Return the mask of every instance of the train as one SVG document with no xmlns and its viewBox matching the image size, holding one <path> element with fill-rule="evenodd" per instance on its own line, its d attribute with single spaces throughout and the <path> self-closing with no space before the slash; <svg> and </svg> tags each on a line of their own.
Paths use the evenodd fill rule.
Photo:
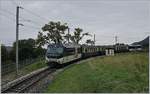
<svg viewBox="0 0 150 94">
<path fill-rule="evenodd" d="M 59 65 L 62 64 L 77 60 L 84 58 L 86 58 L 94 56 L 109 55 L 114 55 L 114 53 L 124 52 L 128 52 L 129 50 L 129 45 L 118 44 L 114 45 L 97 46 L 93 45 L 81 45 L 73 43 L 61 44 L 63 43 L 58 43 L 56 44 L 49 44 L 47 48 L 46 54 L 45 58 L 46 56 L 46 61 L 49 66 L 54 67 L 59 64 Z"/>
</svg>

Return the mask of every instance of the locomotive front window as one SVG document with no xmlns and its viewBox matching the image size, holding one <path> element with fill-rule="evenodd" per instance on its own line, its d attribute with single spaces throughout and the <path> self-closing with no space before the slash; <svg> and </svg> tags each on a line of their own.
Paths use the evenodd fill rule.
<svg viewBox="0 0 150 94">
<path fill-rule="evenodd" d="M 48 47 L 47 52 L 47 53 L 56 54 L 62 54 L 63 52 L 63 48 L 58 47 L 60 48 L 56 48 Z"/>
<path fill-rule="evenodd" d="M 63 54 L 63 47 L 62 47 L 48 46 L 50 47 L 47 48 L 46 56 L 49 58 L 61 58 Z"/>
</svg>

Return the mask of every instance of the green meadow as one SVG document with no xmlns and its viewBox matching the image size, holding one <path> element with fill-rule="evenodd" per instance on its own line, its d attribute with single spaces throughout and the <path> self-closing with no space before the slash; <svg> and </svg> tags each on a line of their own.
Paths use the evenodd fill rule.
<svg viewBox="0 0 150 94">
<path fill-rule="evenodd" d="M 122 93 L 120 92 L 127 93 L 131 93 L 133 92 L 138 93 L 136 92 L 144 93 L 148 92 L 149 86 L 149 62 L 148 53 L 142 52 L 136 53 L 138 52 L 133 52 L 135 53 L 125 53 L 117 54 L 114 56 L 97 57 L 89 59 L 90 60 L 84 60 L 82 63 L 76 64 L 71 65 L 68 67 L 63 71 L 57 75 L 56 76 L 52 82 L 45 91 L 45 92 L 54 93 L 67 93 L 65 92 L 72 93 L 70 92 L 77 93 L 118 93 L 116 92 Z"/>
</svg>

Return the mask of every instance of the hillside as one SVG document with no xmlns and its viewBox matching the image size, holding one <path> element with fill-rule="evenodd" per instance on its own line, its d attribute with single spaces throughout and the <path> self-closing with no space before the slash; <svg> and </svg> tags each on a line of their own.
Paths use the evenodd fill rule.
<svg viewBox="0 0 150 94">
<path fill-rule="evenodd" d="M 141 45 L 145 47 L 149 46 L 149 36 L 147 37 L 141 41 L 132 43 L 132 45 Z"/>
</svg>

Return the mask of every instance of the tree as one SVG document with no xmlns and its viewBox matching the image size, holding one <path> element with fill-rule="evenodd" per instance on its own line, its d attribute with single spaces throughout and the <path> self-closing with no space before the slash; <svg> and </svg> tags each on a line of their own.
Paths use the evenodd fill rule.
<svg viewBox="0 0 150 94">
<path fill-rule="evenodd" d="M 19 47 L 19 60 L 23 60 L 31 58 L 37 58 L 39 56 L 43 56 L 45 54 L 45 50 L 44 49 L 40 47 L 36 47 L 36 45 L 35 40 L 30 38 L 31 39 L 26 39 L 20 40 L 18 41 Z M 14 42 L 13 45 L 13 49 L 10 54 L 11 58 L 11 60 L 15 61 L 16 49 L 16 42 Z"/>
<path fill-rule="evenodd" d="M 19 54 L 19 60 L 24 60 L 25 59 L 34 57 L 35 55 L 33 51 L 35 47 L 35 40 L 30 38 L 30 39 L 25 40 L 27 39 L 19 40 L 18 42 L 19 50 L 18 48 Z M 12 59 L 13 60 L 15 61 L 16 47 L 16 42 L 14 42 L 13 45 L 13 49 L 11 53 L 11 56 L 13 56 Z"/>
<path fill-rule="evenodd" d="M 54 22 L 50 21 L 49 23 L 44 25 L 42 28 L 42 32 L 39 32 L 37 39 L 37 42 L 36 42 L 38 46 L 45 46 L 43 45 L 48 44 L 52 42 L 56 44 L 57 43 L 62 43 L 64 39 L 63 38 L 64 34 L 65 36 L 65 32 L 68 27 L 66 23 L 63 23 L 63 24 L 58 21 L 59 22 Z"/>
<path fill-rule="evenodd" d="M 93 41 L 90 39 L 86 40 L 86 43 L 92 45 L 94 45 L 94 41 Z"/>
<path fill-rule="evenodd" d="M 79 43 L 83 38 L 85 36 L 91 35 L 88 33 L 83 33 L 82 34 L 83 30 L 79 28 L 75 28 L 74 34 L 71 36 L 70 35 L 70 40 L 74 43 L 79 44 Z"/>
<path fill-rule="evenodd" d="M 47 50 L 41 47 L 38 47 L 34 49 L 34 57 L 44 56 L 46 51 Z"/>
<path fill-rule="evenodd" d="M 1 47 L 1 56 L 2 62 L 6 61 L 9 57 L 9 55 L 5 45 L 2 44 Z"/>
</svg>

